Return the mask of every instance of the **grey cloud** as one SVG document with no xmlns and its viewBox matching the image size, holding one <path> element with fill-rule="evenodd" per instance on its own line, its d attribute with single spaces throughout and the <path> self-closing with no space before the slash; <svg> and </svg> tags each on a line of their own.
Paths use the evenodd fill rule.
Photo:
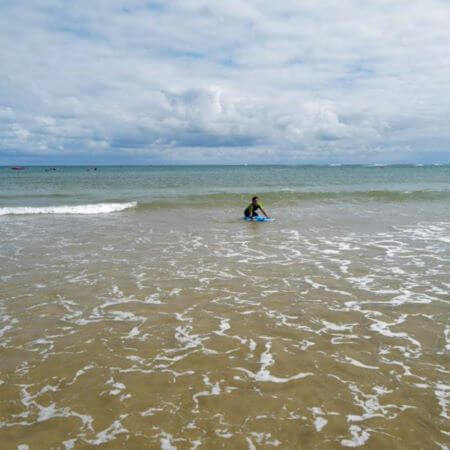
<svg viewBox="0 0 450 450">
<path fill-rule="evenodd" d="M 448 127 L 450 111 L 446 93 L 450 70 L 449 30 L 450 10 L 444 1 L 414 2 L 355 1 L 300 2 L 287 0 L 281 2 L 249 1 L 210 2 L 191 0 L 166 3 L 135 0 L 106 2 L 39 0 L 31 5 L 26 1 L 3 2 L 0 8 L 0 68 L 0 162 L 21 155 L 50 155 L 63 161 L 68 155 L 110 157 L 112 162 L 121 155 L 150 156 L 162 161 L 223 162 L 246 162 L 345 161 L 409 159 L 424 155 L 443 155 L 450 142 Z"/>
</svg>

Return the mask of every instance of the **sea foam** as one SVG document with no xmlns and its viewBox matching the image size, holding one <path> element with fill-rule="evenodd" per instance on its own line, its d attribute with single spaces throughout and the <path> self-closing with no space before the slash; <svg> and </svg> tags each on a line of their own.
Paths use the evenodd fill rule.
<svg viewBox="0 0 450 450">
<path fill-rule="evenodd" d="M 0 208 L 0 215 L 17 215 L 40 214 L 82 214 L 86 215 L 91 214 L 101 214 L 122 211 L 126 209 L 137 207 L 137 202 L 133 202 L 117 203 L 99 203 L 95 204 L 73 205 L 52 206 L 40 207 L 6 207 Z"/>
</svg>

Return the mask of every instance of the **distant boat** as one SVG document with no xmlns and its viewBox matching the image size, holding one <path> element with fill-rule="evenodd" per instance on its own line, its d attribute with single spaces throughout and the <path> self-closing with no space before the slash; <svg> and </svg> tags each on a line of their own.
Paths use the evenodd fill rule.
<svg viewBox="0 0 450 450">
<path fill-rule="evenodd" d="M 14 166 L 10 168 L 13 170 L 23 170 L 26 168 L 22 166 Z"/>
</svg>

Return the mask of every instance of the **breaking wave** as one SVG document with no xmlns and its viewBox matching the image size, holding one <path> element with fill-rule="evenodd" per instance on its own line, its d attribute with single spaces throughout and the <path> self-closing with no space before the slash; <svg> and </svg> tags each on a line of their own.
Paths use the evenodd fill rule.
<svg viewBox="0 0 450 450">
<path fill-rule="evenodd" d="M 83 215 L 96 214 L 102 214 L 122 211 L 127 209 L 136 207 L 138 202 L 127 202 L 125 203 L 101 203 L 95 204 L 73 205 L 52 206 L 38 207 L 4 207 L 0 208 L 0 215 L 18 215 L 41 214 L 79 214 Z"/>
<path fill-rule="evenodd" d="M 141 198 L 137 201 L 126 201 L 112 198 L 100 203 L 84 204 L 79 205 L 25 206 L 8 206 L 0 207 L 0 215 L 63 214 L 74 214 L 83 215 L 102 214 L 133 209 L 139 212 L 151 210 L 180 208 L 180 206 L 200 208 L 208 208 L 220 206 L 234 207 L 238 205 L 246 205 L 255 193 L 216 192 L 212 193 L 184 195 L 176 194 L 167 197 Z M 387 190 L 350 191 L 295 191 L 288 189 L 281 189 L 276 191 L 262 191 L 258 192 L 264 204 L 269 204 L 273 207 L 300 204 L 305 202 L 326 203 L 391 203 L 445 201 L 450 200 L 450 191 L 419 190 L 411 191 Z"/>
</svg>

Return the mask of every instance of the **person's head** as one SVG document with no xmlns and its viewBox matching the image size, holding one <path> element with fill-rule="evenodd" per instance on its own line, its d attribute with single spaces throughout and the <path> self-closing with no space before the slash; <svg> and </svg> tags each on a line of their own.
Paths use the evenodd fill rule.
<svg viewBox="0 0 450 450">
<path fill-rule="evenodd" d="M 252 199 L 252 203 L 255 205 L 259 204 L 258 203 L 259 198 L 256 196 L 255 195 Z"/>
</svg>

